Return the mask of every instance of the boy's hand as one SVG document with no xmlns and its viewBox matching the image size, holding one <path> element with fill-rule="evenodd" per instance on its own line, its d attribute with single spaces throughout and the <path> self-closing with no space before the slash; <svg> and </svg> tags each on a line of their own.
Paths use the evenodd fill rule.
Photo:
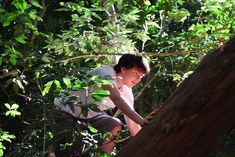
<svg viewBox="0 0 235 157">
<path fill-rule="evenodd" d="M 147 117 L 143 118 L 148 121 L 148 122 L 152 120 L 159 111 L 159 109 L 157 109 L 153 110 Z"/>
<path fill-rule="evenodd" d="M 139 125 L 142 127 L 149 123 L 149 121 L 145 118 L 143 118 L 143 120 L 142 124 Z"/>
</svg>

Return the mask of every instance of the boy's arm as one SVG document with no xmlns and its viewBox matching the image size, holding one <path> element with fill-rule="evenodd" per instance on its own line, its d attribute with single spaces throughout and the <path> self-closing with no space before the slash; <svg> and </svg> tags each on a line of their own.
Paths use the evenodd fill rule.
<svg viewBox="0 0 235 157">
<path fill-rule="evenodd" d="M 104 84 L 103 89 L 110 91 L 110 96 L 109 96 L 110 98 L 114 103 L 122 112 L 124 114 L 136 123 L 140 125 L 141 126 L 147 123 L 148 123 L 148 121 L 140 116 L 137 112 L 133 111 L 130 107 L 121 96 L 120 93 L 115 85 L 111 86 L 109 85 L 105 85 Z"/>
<path fill-rule="evenodd" d="M 132 120 L 128 117 L 125 115 L 124 114 L 124 118 L 127 125 L 129 131 L 131 135 L 131 136 L 135 136 L 141 129 L 140 125 L 139 125 Z"/>
</svg>

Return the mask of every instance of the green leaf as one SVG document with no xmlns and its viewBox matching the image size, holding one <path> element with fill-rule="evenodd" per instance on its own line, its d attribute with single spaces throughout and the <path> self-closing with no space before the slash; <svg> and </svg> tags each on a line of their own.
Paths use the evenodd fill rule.
<svg viewBox="0 0 235 157">
<path fill-rule="evenodd" d="M 2 65 L 2 61 L 3 61 L 2 57 L 0 57 L 0 67 Z"/>
<path fill-rule="evenodd" d="M 112 1 L 106 1 L 106 3 L 104 5 L 108 7 L 113 7 L 111 6 L 115 3 Z"/>
<path fill-rule="evenodd" d="M 145 42 L 148 40 L 150 40 L 150 37 L 142 32 L 143 33 L 135 33 L 136 37 L 142 41 Z"/>
<path fill-rule="evenodd" d="M 73 14 L 71 15 L 72 19 L 73 20 L 75 21 L 80 18 L 79 17 L 77 14 Z"/>
<path fill-rule="evenodd" d="M 25 41 L 27 38 L 27 37 L 23 35 L 19 35 L 21 36 L 15 37 L 15 40 L 23 44 L 27 42 Z"/>
<path fill-rule="evenodd" d="M 49 89 L 50 91 L 51 85 L 52 85 L 54 81 L 51 81 L 47 82 L 44 86 L 44 91 L 43 89 L 42 94 L 44 97 L 47 93 L 48 95 Z"/>
<path fill-rule="evenodd" d="M 207 31 L 205 27 L 203 26 L 205 25 L 199 24 L 195 24 L 197 25 L 193 25 L 188 29 L 194 31 L 198 36 L 200 32 L 200 34 L 205 34 Z"/>
<path fill-rule="evenodd" d="M 10 111 L 11 107 L 10 104 L 6 103 L 4 104 Z"/>
<path fill-rule="evenodd" d="M 103 100 L 103 96 L 97 95 L 95 94 L 91 94 L 91 98 L 99 102 L 102 102 Z"/>
<path fill-rule="evenodd" d="M 97 80 L 98 76 L 96 75 L 95 75 L 91 77 L 90 80 L 94 80 L 92 81 Z"/>
<path fill-rule="evenodd" d="M 10 57 L 10 62 L 14 65 L 16 65 L 16 60 L 17 56 L 15 54 L 11 54 L 9 55 Z"/>
<path fill-rule="evenodd" d="M 22 1 L 21 8 L 23 10 L 25 10 L 27 8 L 27 4 L 25 0 L 20 0 Z"/>
<path fill-rule="evenodd" d="M 187 9 L 183 8 L 181 10 L 173 9 L 171 13 L 169 14 L 171 18 L 172 18 L 174 22 L 182 22 L 186 20 L 189 15 L 190 17 L 190 14 Z"/>
<path fill-rule="evenodd" d="M 39 4 L 38 1 L 34 0 L 30 0 L 30 3 L 34 6 L 41 9 L 43 8 L 42 5 Z"/>
<path fill-rule="evenodd" d="M 38 30 L 33 24 L 29 23 L 25 23 L 26 26 L 32 30 L 34 30 L 34 31 Z"/>
<path fill-rule="evenodd" d="M 16 137 L 13 135 L 9 135 L 8 132 L 4 132 L 3 135 L 0 136 L 0 140 L 1 139 L 5 141 L 11 142 L 10 138 L 11 139 L 14 139 Z"/>
<path fill-rule="evenodd" d="M 72 85 L 71 80 L 68 78 L 63 78 L 63 81 L 67 87 L 71 87 Z"/>
<path fill-rule="evenodd" d="M 64 2 L 60 2 L 60 5 L 63 6 L 66 4 Z"/>
<path fill-rule="evenodd" d="M 78 80 L 80 81 L 77 81 L 73 87 L 75 88 L 82 89 L 80 88 L 84 89 L 87 89 L 88 87 L 86 83 L 82 81 Z"/>
<path fill-rule="evenodd" d="M 4 114 L 7 116 L 11 114 L 11 111 L 8 111 Z"/>
<path fill-rule="evenodd" d="M 15 103 L 13 105 L 12 103 L 11 109 L 14 109 L 15 110 L 19 108 L 19 105 Z"/>
<path fill-rule="evenodd" d="M 9 115 L 14 118 L 16 116 L 21 115 L 21 113 L 20 112 L 15 110 L 10 110 L 12 111 L 7 111 L 6 114 L 7 117 Z"/>
<path fill-rule="evenodd" d="M 100 112 L 100 110 L 97 104 L 85 104 L 88 106 L 86 107 L 96 112 Z"/>
<path fill-rule="evenodd" d="M 113 84 L 108 80 L 102 80 L 102 85 L 108 85 L 113 86 Z"/>
<path fill-rule="evenodd" d="M 92 93 L 91 92 L 91 97 L 95 100 L 99 102 L 102 102 L 104 97 L 106 97 L 110 95 L 110 92 L 108 90 L 104 90 L 100 89 L 102 90 L 97 90 Z"/>
<path fill-rule="evenodd" d="M 152 3 L 148 0 L 144 0 L 144 4 L 150 6 L 151 4 Z"/>
<path fill-rule="evenodd" d="M 4 153 L 3 151 L 4 150 L 0 148 L 0 157 L 2 157 Z"/>
<path fill-rule="evenodd" d="M 88 129 L 93 133 L 98 133 L 98 130 L 90 125 L 88 125 Z"/>
<path fill-rule="evenodd" d="M 35 10 L 31 10 L 28 14 L 31 19 L 35 20 L 36 18 L 37 16 L 38 18 L 37 13 Z"/>
<path fill-rule="evenodd" d="M 23 13 L 24 11 L 27 7 L 27 4 L 25 0 L 19 0 L 21 1 L 17 0 L 13 0 L 11 4 L 13 4 L 16 8 L 21 10 Z"/>
<path fill-rule="evenodd" d="M 54 81 L 54 82 L 56 85 L 56 89 L 61 90 L 62 88 L 59 81 L 57 80 Z"/>
<path fill-rule="evenodd" d="M 7 11 L 5 9 L 1 8 L 0 9 L 0 13 L 5 13 Z"/>
<path fill-rule="evenodd" d="M 6 12 L 5 17 L 3 21 L 3 26 L 5 27 L 11 24 L 9 23 L 14 20 L 18 15 L 19 14 L 11 13 L 7 13 Z"/>
<path fill-rule="evenodd" d="M 91 93 L 93 95 L 97 95 L 101 96 L 106 97 L 110 95 L 110 92 L 107 90 L 99 89 L 101 90 L 97 90 Z"/>
<path fill-rule="evenodd" d="M 100 137 L 103 139 L 108 137 L 108 135 L 112 134 L 109 132 L 104 132 Z"/>
</svg>

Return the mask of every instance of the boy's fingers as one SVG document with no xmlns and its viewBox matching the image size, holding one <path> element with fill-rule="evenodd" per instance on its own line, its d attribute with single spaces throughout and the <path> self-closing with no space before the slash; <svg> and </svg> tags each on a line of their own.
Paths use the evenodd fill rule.
<svg viewBox="0 0 235 157">
<path fill-rule="evenodd" d="M 148 121 L 153 119 L 158 112 L 159 112 L 159 109 L 157 109 L 153 111 L 144 119 L 147 119 Z"/>
</svg>

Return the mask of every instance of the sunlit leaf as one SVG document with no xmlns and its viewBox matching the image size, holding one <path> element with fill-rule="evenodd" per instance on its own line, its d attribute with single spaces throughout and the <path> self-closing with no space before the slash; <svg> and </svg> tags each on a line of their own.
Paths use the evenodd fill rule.
<svg viewBox="0 0 235 157">
<path fill-rule="evenodd" d="M 44 96 L 48 93 L 50 89 L 52 84 L 53 84 L 54 81 L 51 81 L 47 82 L 44 86 L 44 90 L 42 92 L 43 97 Z"/>
<path fill-rule="evenodd" d="M 43 8 L 42 5 L 40 5 L 38 1 L 34 0 L 30 0 L 30 3 L 34 6 L 41 9 Z"/>
<path fill-rule="evenodd" d="M 6 13 L 5 16 L 6 17 L 3 21 L 3 26 L 5 27 L 9 25 L 10 25 L 11 21 L 13 21 L 18 15 L 19 14 L 11 13 Z"/>
<path fill-rule="evenodd" d="M 15 37 L 16 41 L 17 41 L 23 44 L 27 42 L 25 41 L 27 38 L 27 37 L 23 35 L 19 35 L 21 36 Z"/>
<path fill-rule="evenodd" d="M 0 57 L 0 67 L 2 65 L 2 61 L 3 61 L 2 57 Z"/>
<path fill-rule="evenodd" d="M 54 80 L 55 85 L 56 83 L 56 88 L 57 90 L 61 90 L 62 88 L 59 81 L 58 80 Z"/>
<path fill-rule="evenodd" d="M 142 32 L 143 33 L 135 33 L 136 37 L 142 41 L 145 42 L 148 40 L 150 40 L 150 37 Z"/>
<path fill-rule="evenodd" d="M 28 14 L 31 19 L 35 20 L 38 16 L 37 17 L 37 12 L 34 10 L 33 10 L 28 13 Z"/>
<path fill-rule="evenodd" d="M 71 87 L 72 85 L 71 80 L 68 78 L 63 78 L 63 81 L 67 87 Z"/>
<path fill-rule="evenodd" d="M 105 96 L 103 97 L 108 96 L 110 95 L 110 92 L 107 90 L 99 89 L 101 90 L 97 90 L 91 93 L 94 95 L 96 95 Z"/>
<path fill-rule="evenodd" d="M 93 133 L 97 133 L 98 131 L 98 130 L 90 125 L 88 125 L 88 129 Z"/>
<path fill-rule="evenodd" d="M 148 0 L 144 0 L 144 4 L 149 6 L 150 4 L 151 6 L 151 2 Z"/>
<path fill-rule="evenodd" d="M 10 111 L 11 107 L 10 104 L 6 103 L 4 104 Z"/>
<path fill-rule="evenodd" d="M 2 157 L 4 153 L 2 148 L 0 148 L 0 157 Z"/>
<path fill-rule="evenodd" d="M 171 11 L 173 12 L 170 13 L 171 18 L 175 21 L 173 22 L 182 22 L 187 19 L 188 16 L 190 16 L 190 14 L 188 10 L 184 8 L 183 8 L 180 10 L 175 9 Z"/>
<path fill-rule="evenodd" d="M 19 105 L 14 103 L 13 105 L 12 103 L 11 109 L 18 109 L 19 107 Z"/>
</svg>

